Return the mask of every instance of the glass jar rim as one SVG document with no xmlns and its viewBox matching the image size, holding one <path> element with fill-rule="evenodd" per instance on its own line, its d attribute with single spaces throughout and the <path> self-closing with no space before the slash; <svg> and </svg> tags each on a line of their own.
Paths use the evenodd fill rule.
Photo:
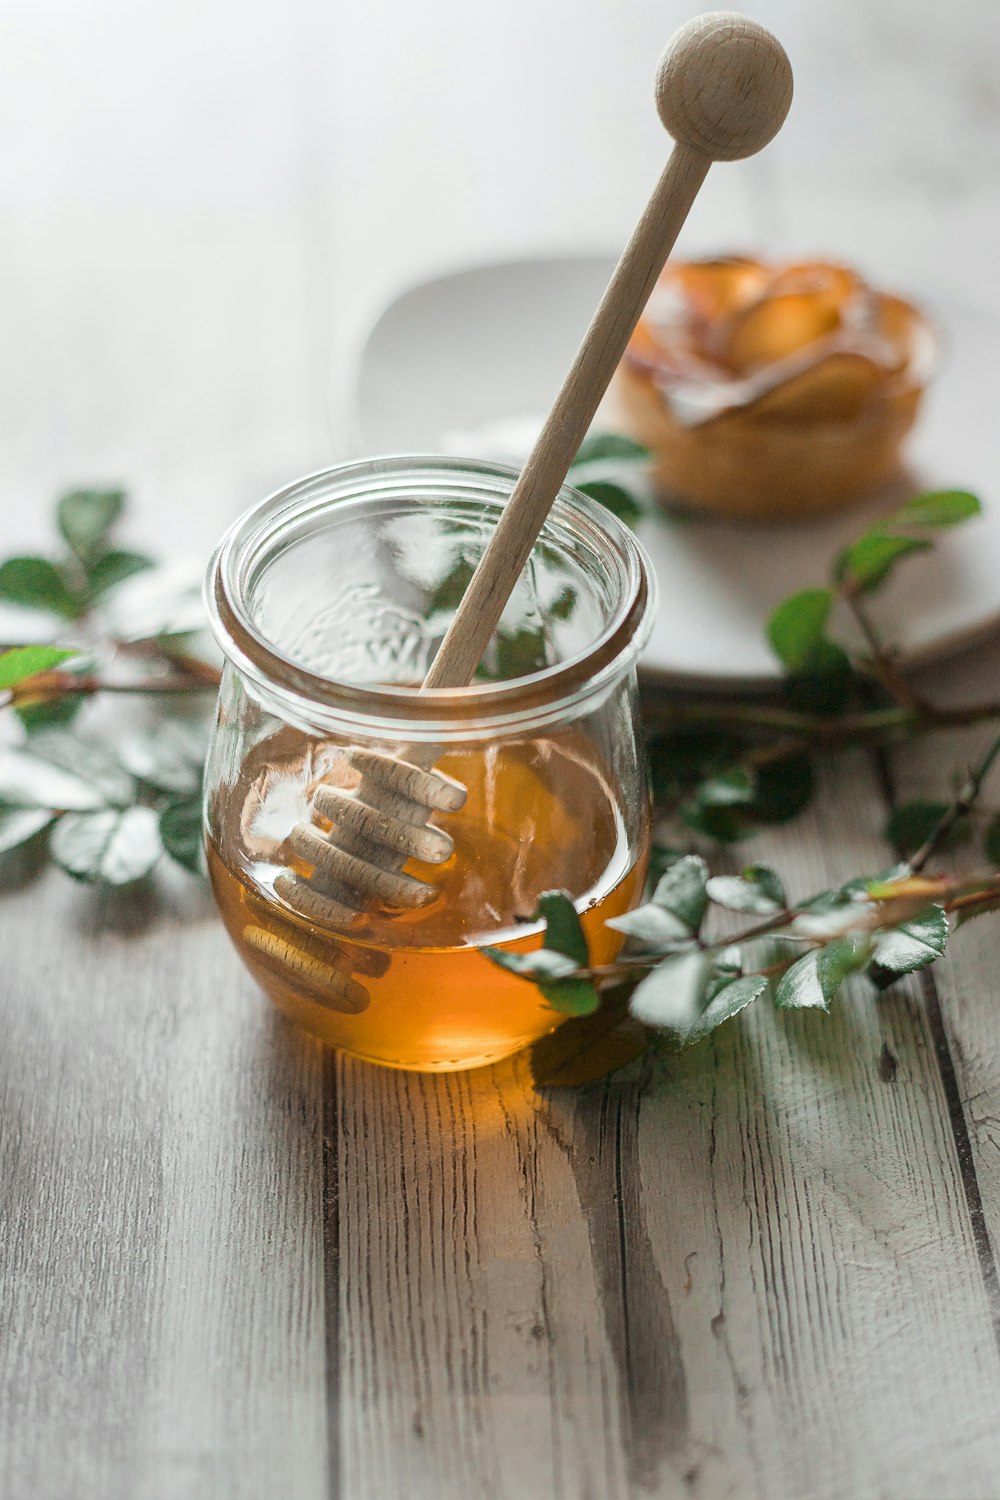
<svg viewBox="0 0 1000 1500">
<path fill-rule="evenodd" d="M 384 496 L 405 499 L 408 485 L 439 482 L 443 499 L 475 499 L 500 510 L 518 476 L 518 470 L 491 462 L 438 455 L 404 454 L 349 462 L 309 474 L 279 489 L 237 518 L 219 541 L 206 573 L 205 596 L 214 636 L 229 661 L 265 695 L 327 729 L 371 729 L 373 720 L 413 737 L 439 737 L 468 729 L 548 722 L 619 681 L 634 664 L 651 630 L 657 588 L 649 559 L 632 532 L 610 510 L 564 483 L 545 524 L 559 523 L 588 544 L 619 575 L 619 600 L 601 630 L 585 648 L 565 660 L 522 677 L 426 690 L 395 684 L 365 684 L 323 676 L 296 662 L 260 631 L 249 608 L 249 588 L 267 548 L 283 531 L 332 506 Z"/>
</svg>

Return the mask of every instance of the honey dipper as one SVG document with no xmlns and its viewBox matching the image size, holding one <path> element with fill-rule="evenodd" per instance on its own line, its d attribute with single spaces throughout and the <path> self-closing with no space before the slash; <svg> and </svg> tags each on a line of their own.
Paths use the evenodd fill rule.
<svg viewBox="0 0 1000 1500">
<path fill-rule="evenodd" d="M 690 21 L 673 36 L 660 61 L 656 83 L 657 112 L 675 143 L 664 172 L 620 260 L 551 411 L 494 530 L 425 679 L 423 689 L 462 687 L 470 682 L 712 161 L 746 158 L 763 148 L 776 134 L 791 106 L 792 71 L 782 46 L 768 30 L 738 13 L 714 12 Z M 274 883 L 277 893 L 301 915 L 344 930 L 372 898 L 397 907 L 418 907 L 433 897 L 435 887 L 402 871 L 409 858 L 436 863 L 448 858 L 453 843 L 447 834 L 427 822 L 429 812 L 459 810 L 465 799 L 465 787 L 430 767 L 440 751 L 426 746 L 403 757 L 362 750 L 348 752 L 361 784 L 351 793 L 321 783 L 314 792 L 313 815 L 334 825 L 329 833 L 315 822 L 296 824 L 287 842 L 295 858 L 314 868 L 310 877 L 283 870 Z"/>
</svg>

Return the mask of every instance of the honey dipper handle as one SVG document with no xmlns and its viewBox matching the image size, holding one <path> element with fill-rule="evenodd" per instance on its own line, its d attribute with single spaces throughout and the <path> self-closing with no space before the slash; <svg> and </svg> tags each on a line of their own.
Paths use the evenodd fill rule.
<svg viewBox="0 0 1000 1500">
<path fill-rule="evenodd" d="M 769 31 L 741 15 L 719 11 L 695 19 L 674 35 L 661 60 L 657 77 L 657 104 L 662 121 L 676 142 L 663 174 L 619 262 L 540 435 L 520 475 L 423 684 L 424 688 L 463 686 L 472 678 L 663 266 L 713 160 L 730 160 L 749 156 L 767 144 L 781 126 L 791 102 L 791 69 L 783 49 Z"/>
</svg>

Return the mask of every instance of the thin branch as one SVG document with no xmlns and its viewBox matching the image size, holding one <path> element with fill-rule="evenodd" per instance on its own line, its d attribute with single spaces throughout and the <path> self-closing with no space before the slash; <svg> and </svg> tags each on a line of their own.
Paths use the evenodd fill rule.
<svg viewBox="0 0 1000 1500">
<path fill-rule="evenodd" d="M 909 862 L 914 873 L 919 873 L 941 846 L 956 823 L 971 812 L 980 794 L 984 782 L 1000 752 L 1000 733 L 992 740 L 978 762 L 970 772 L 959 792 L 939 820 L 921 847 Z"/>
</svg>

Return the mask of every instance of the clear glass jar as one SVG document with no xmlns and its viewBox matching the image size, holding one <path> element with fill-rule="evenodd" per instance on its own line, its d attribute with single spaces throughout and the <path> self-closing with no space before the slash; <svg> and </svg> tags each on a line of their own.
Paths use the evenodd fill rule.
<svg viewBox="0 0 1000 1500">
<path fill-rule="evenodd" d="M 522 1048 L 559 1023 L 534 986 L 500 969 L 478 951 L 487 943 L 522 952 L 540 946 L 542 926 L 531 919 L 542 891 L 564 888 L 578 907 L 595 964 L 612 960 L 622 940 L 604 922 L 633 906 L 641 894 L 648 858 L 650 813 L 643 745 L 637 725 L 636 660 L 651 623 L 654 587 L 644 553 L 614 515 L 567 486 L 562 490 L 472 685 L 456 690 L 416 692 L 516 476 L 496 465 L 435 458 L 390 458 L 338 467 L 289 486 L 234 523 L 212 560 L 207 587 L 214 629 L 227 658 L 206 775 L 206 829 L 212 886 L 230 936 L 251 973 L 285 1014 L 324 1041 L 386 1066 L 433 1071 L 480 1066 Z M 352 788 L 351 752 L 360 749 L 425 760 L 469 789 L 464 808 L 430 818 L 455 840 L 443 864 L 409 863 L 403 868 L 435 886 L 434 899 L 415 911 L 370 904 L 345 930 L 299 914 L 277 891 L 290 870 L 307 882 L 317 874 L 288 846 L 291 829 L 309 821 L 330 832 L 312 805 L 321 781 Z"/>
</svg>

